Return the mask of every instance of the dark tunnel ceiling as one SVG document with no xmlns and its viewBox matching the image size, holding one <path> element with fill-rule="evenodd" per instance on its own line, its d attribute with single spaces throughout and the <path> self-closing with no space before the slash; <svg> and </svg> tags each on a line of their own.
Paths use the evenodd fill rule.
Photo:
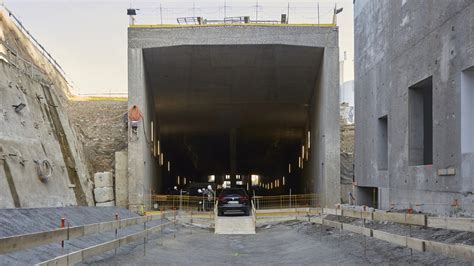
<svg viewBox="0 0 474 266">
<path fill-rule="evenodd" d="M 173 148 L 178 153 L 178 142 L 185 146 L 181 152 L 188 158 L 196 157 L 203 161 L 207 160 L 211 161 L 218 156 L 225 156 L 220 165 L 226 168 L 225 160 L 228 160 L 228 136 L 230 128 L 236 128 L 238 133 L 238 159 L 241 169 L 243 161 L 250 161 L 245 168 L 259 167 L 250 163 L 251 159 L 242 151 L 259 151 L 258 147 L 243 147 L 242 142 L 254 145 L 260 143 L 261 152 L 254 152 L 260 156 L 278 153 L 267 149 L 279 142 L 281 152 L 294 149 L 297 154 L 304 134 L 308 115 L 310 99 L 315 85 L 324 48 L 298 46 L 276 45 L 193 45 L 144 49 L 144 58 L 147 80 L 148 97 L 153 97 L 159 122 L 160 136 L 166 150 L 166 139 L 175 144 Z M 202 154 L 206 148 L 193 145 L 193 137 L 210 137 L 218 145 L 223 146 L 221 150 L 212 152 L 206 156 Z M 275 155 L 269 155 L 268 161 L 276 160 Z M 183 160 L 182 155 L 175 154 L 176 160 Z M 187 144 L 183 144 L 183 137 L 187 138 Z"/>
</svg>

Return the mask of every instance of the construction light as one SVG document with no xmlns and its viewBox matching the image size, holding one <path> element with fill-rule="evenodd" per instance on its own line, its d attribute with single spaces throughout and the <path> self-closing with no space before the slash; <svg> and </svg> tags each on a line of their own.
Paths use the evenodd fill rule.
<svg viewBox="0 0 474 266">
<path fill-rule="evenodd" d="M 307 133 L 307 144 L 309 150 L 311 146 L 311 134 L 309 130 Z"/>
<path fill-rule="evenodd" d="M 152 120 L 150 123 L 150 128 L 151 142 L 155 141 L 154 140 L 154 124 Z"/>
</svg>

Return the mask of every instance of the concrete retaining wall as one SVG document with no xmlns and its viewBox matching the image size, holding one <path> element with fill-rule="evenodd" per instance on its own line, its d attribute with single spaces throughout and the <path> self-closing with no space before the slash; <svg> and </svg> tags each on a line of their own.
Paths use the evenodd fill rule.
<svg viewBox="0 0 474 266">
<path fill-rule="evenodd" d="M 0 47 L 3 52 L 0 61 L 0 208 L 25 207 L 65 206 L 76 205 L 93 205 L 92 186 L 82 150 L 82 146 L 77 140 L 76 133 L 69 123 L 68 117 L 63 108 L 67 103 L 67 93 L 69 89 L 65 80 L 31 43 L 28 38 L 21 33 L 6 15 L 0 12 Z M 46 160 L 52 166 L 47 169 L 39 169 L 36 162 L 41 163 Z M 13 105 L 24 104 L 24 108 L 16 111 Z M 47 181 L 40 180 L 40 176 L 47 176 Z"/>
</svg>

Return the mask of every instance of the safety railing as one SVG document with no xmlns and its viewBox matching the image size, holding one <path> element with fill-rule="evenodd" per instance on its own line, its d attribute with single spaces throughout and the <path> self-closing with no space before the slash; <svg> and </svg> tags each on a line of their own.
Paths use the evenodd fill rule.
<svg viewBox="0 0 474 266">
<path fill-rule="evenodd" d="M 194 211 L 203 211 L 208 212 L 214 210 L 214 198 L 210 198 L 207 196 L 200 196 L 178 195 L 159 195 L 155 194 L 150 196 L 150 200 L 151 206 L 147 209 L 152 210 L 171 210 Z"/>
<path fill-rule="evenodd" d="M 256 227 L 256 220 L 257 214 L 254 202 L 254 200 L 252 200 L 251 203 L 251 209 L 252 207 L 251 211 L 254 224 Z"/>
<path fill-rule="evenodd" d="M 253 198 L 255 205 L 256 210 L 269 209 L 280 209 L 303 208 L 313 208 L 320 207 L 320 196 L 317 194 L 297 194 L 293 195 L 289 195 L 267 196 L 254 196 Z"/>
</svg>

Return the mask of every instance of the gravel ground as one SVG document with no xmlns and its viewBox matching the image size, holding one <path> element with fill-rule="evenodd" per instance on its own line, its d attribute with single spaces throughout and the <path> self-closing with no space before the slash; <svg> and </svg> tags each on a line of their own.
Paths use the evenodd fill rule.
<svg viewBox="0 0 474 266">
<path fill-rule="evenodd" d="M 360 264 L 437 264 L 472 265 L 470 263 L 430 253 L 423 253 L 414 251 L 412 256 L 409 249 L 399 247 L 383 241 L 368 238 L 355 234 L 328 228 L 324 228 L 321 235 L 321 226 L 312 223 L 296 221 L 288 221 L 259 226 L 256 235 L 215 235 L 208 229 L 178 226 L 175 232 L 172 227 L 162 235 L 156 235 L 148 240 L 146 247 L 146 255 L 144 256 L 144 243 L 137 243 L 121 248 L 115 257 L 111 252 L 85 262 L 85 264 L 100 265 L 148 265 L 152 264 L 165 265 L 287 265 L 341 264 L 349 265 Z"/>
</svg>

